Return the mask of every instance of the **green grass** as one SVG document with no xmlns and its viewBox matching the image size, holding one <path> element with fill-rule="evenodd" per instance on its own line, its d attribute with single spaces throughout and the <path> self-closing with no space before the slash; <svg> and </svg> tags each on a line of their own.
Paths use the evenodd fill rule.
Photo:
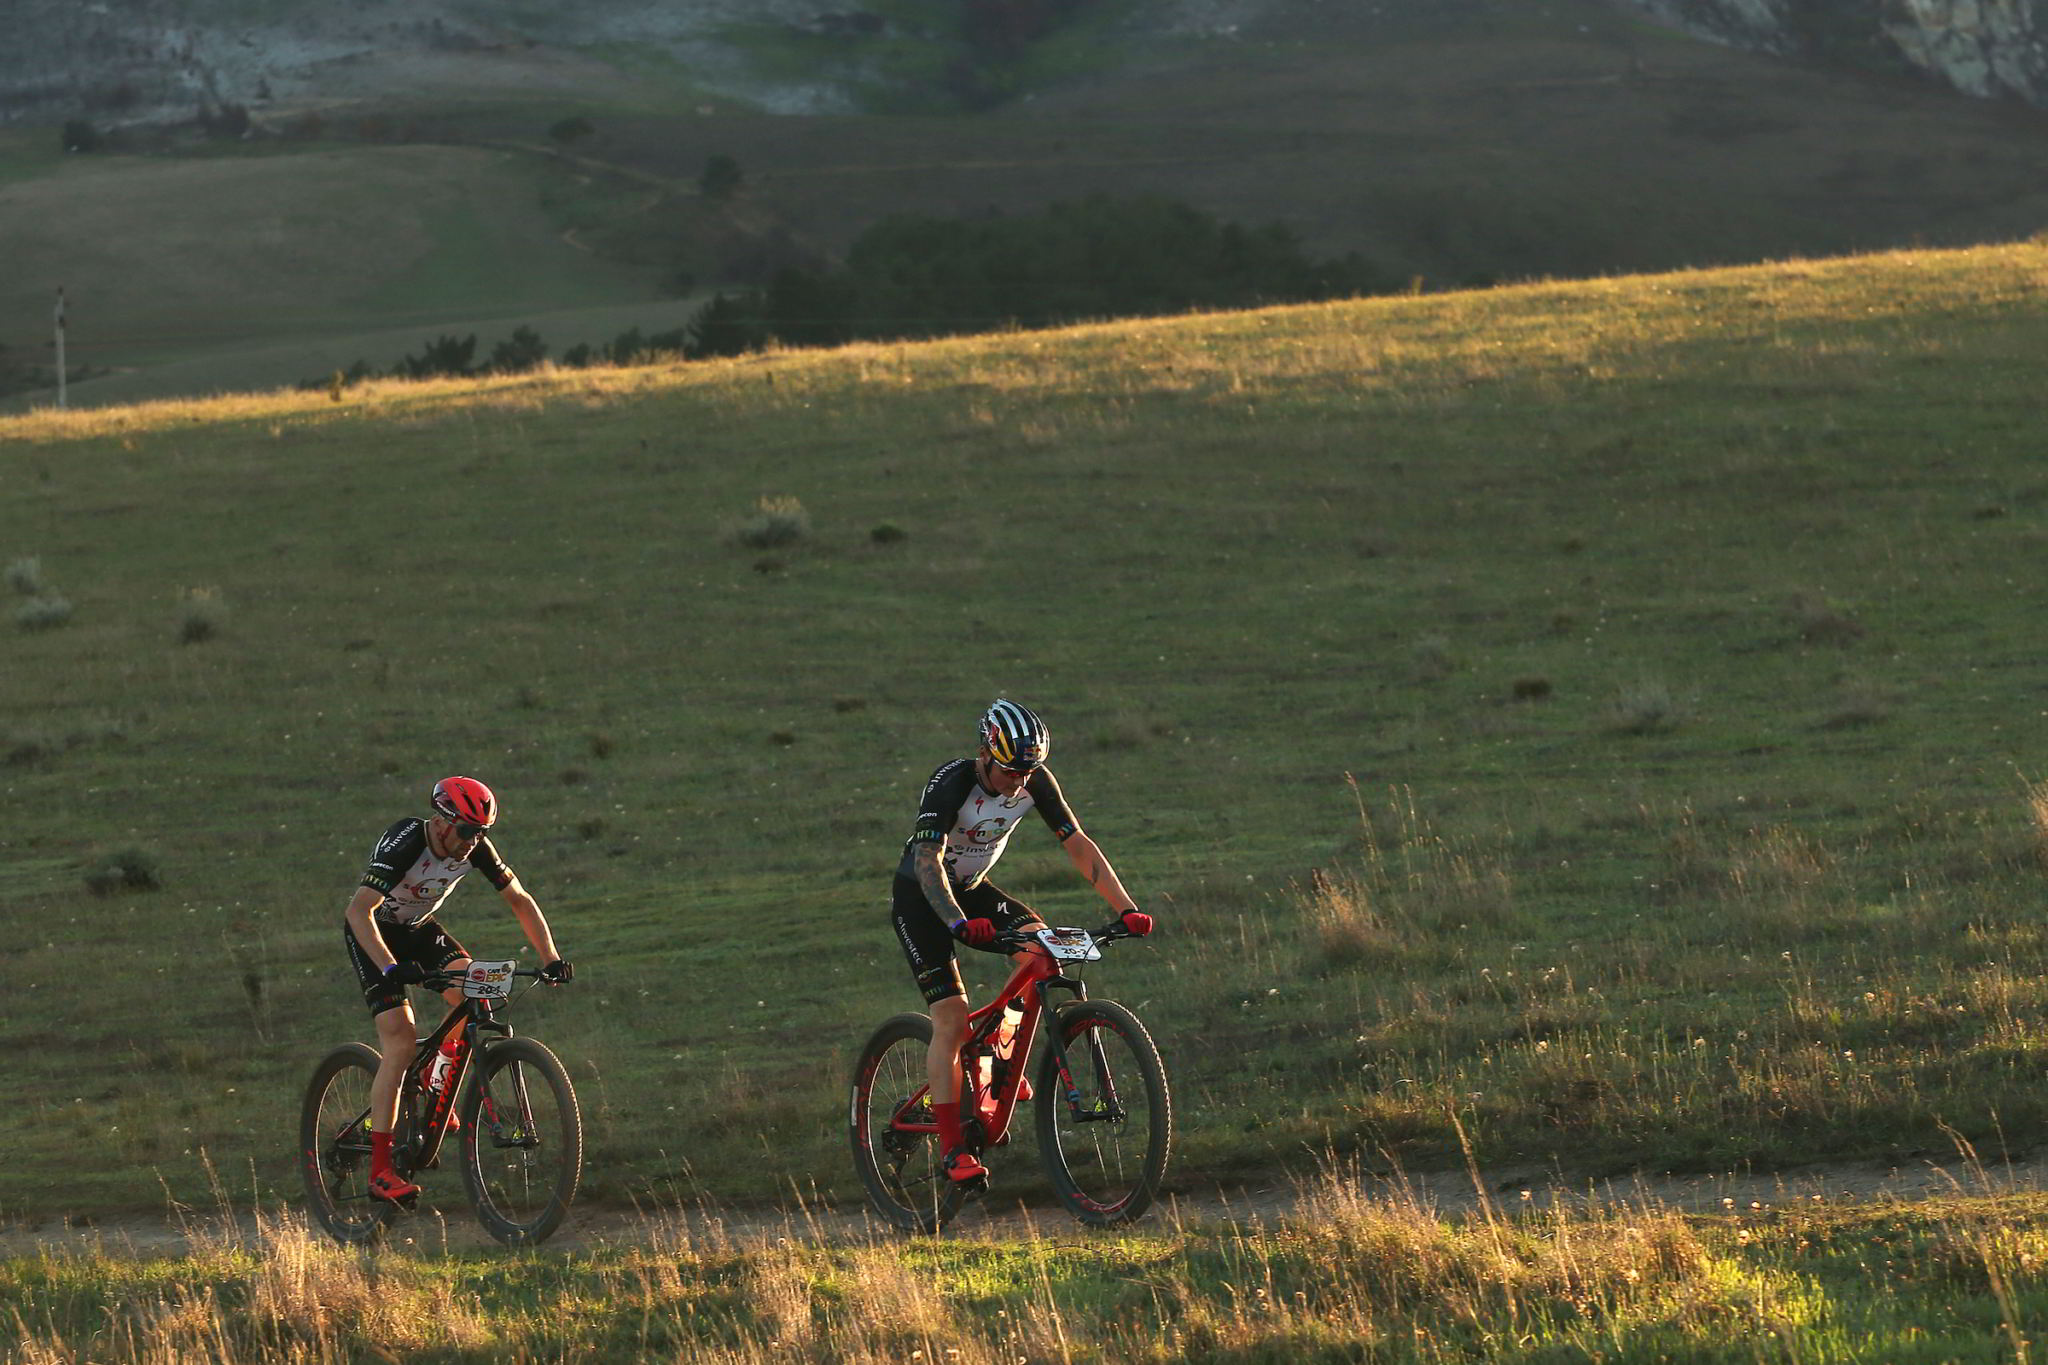
<svg viewBox="0 0 2048 1365">
<path fill-rule="evenodd" d="M 51 174 L 18 183 L 0 204 L 0 229 L 15 243 L 15 268 L 0 289 L 14 315 L 45 328 L 56 284 L 68 286 L 70 359 L 94 367 L 161 369 L 207 357 L 218 363 L 210 373 L 183 375 L 184 392 L 231 390 L 250 381 L 235 358 L 259 347 L 287 348 L 326 343 L 372 331 L 630 302 L 649 298 L 639 273 L 568 244 L 541 194 L 566 173 L 532 156 L 467 148 L 354 146 L 256 156 L 71 158 Z M 38 355 L 48 336 L 23 324 L 3 341 Z M 152 232 L 138 235 L 120 229 L 139 215 L 150 219 Z M 108 399 L 124 399 L 118 375 Z"/>
<path fill-rule="evenodd" d="M 1041 708 L 1075 809 L 1164 928 L 1101 966 L 1095 988 L 1139 1009 L 1163 1044 L 1181 1107 L 1177 1188 L 1339 1153 L 1456 1165 L 1461 1125 L 1489 1168 L 1708 1170 L 1948 1150 L 1950 1128 L 1992 1154 L 2031 1147 L 2041 1126 L 2039 845 L 2027 798 L 2039 703 L 2027 576 L 2048 499 L 2032 441 L 2044 250 L 2021 245 L 1387 300 L 677 367 L 180 404 L 0 422 L 0 561 L 32 557 L 75 610 L 63 627 L 8 633 L 0 735 L 34 738 L 0 776 L 10 814 L 0 845 L 17 933 L 0 1019 L 16 1057 L 0 1214 L 146 1207 L 198 1180 L 202 1156 L 282 1192 L 298 1085 L 325 1046 L 366 1032 L 338 947 L 339 915 L 375 835 L 448 770 L 485 777 L 505 800 L 504 847 L 584 971 L 575 989 L 527 1000 L 519 1021 L 568 1056 L 591 1116 L 591 1197 L 771 1199 L 794 1179 L 854 1199 L 837 1120 L 846 1065 L 869 1026 L 915 1000 L 885 919 L 886 885 L 920 785 L 999 691 Z M 1047 838 L 1023 834 L 1001 880 L 1063 920 L 1099 915 Z M 795 497 L 811 517 L 808 541 L 766 554 L 730 539 L 764 497 Z M 513 924 L 474 886 L 446 916 L 472 949 L 507 952 Z M 162 888 L 94 897 L 86 872 L 131 847 L 153 859 Z M 178 640 L 191 590 L 212 590 L 224 624 L 211 640 Z M 1037 1198 L 1022 1150 L 1002 1157 L 1006 1187 Z"/>
<path fill-rule="evenodd" d="M 10 129 L 0 133 L 0 183 L 13 182 L 47 174 L 64 160 L 58 130 L 54 128 Z"/>
<path fill-rule="evenodd" d="M 428 1362 L 646 1359 L 1015 1362 L 1317 1361 L 1522 1362 L 1606 1360 L 1991 1362 L 2022 1358 L 2048 1306 L 2039 1268 L 2048 1248 L 2042 1195 L 1960 1194 L 1909 1207 L 1789 1198 L 1705 1216 L 1651 1202 L 1519 1204 L 1451 1217 L 1404 1191 L 1326 1179 L 1288 1216 L 1247 1224 L 1174 1217 L 1132 1234 L 1084 1236 L 1055 1228 L 934 1243 L 826 1237 L 799 1221 L 768 1228 L 652 1219 L 616 1244 L 511 1257 L 410 1246 L 369 1258 L 313 1241 L 293 1218 L 272 1215 L 253 1229 L 196 1221 L 194 1254 L 177 1258 L 74 1251 L 0 1261 L 0 1303 L 21 1313 L 18 1359 L 154 1360 L 185 1353 L 225 1362 L 304 1356 L 343 1361 L 405 1357 Z"/>
</svg>

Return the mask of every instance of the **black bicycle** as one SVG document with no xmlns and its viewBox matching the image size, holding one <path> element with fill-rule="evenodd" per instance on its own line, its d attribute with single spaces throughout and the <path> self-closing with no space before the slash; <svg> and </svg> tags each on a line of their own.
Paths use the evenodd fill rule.
<svg viewBox="0 0 2048 1365">
<path fill-rule="evenodd" d="M 555 1054 L 533 1038 L 519 1037 L 496 1015 L 511 1001 L 515 979 L 539 980 L 542 973 L 508 962 L 470 962 L 460 975 L 438 974 L 421 983 L 428 990 L 460 987 L 465 995 L 433 1033 L 420 1041 L 402 1082 L 393 1145 L 394 1166 L 409 1178 L 436 1167 L 452 1128 L 469 1197 L 483 1226 L 498 1240 L 517 1247 L 539 1243 L 559 1228 L 578 1189 L 582 1160 L 582 1123 L 571 1079 Z M 330 1236 L 347 1245 L 379 1239 L 401 1206 L 370 1194 L 370 1089 L 381 1055 L 367 1044 L 349 1043 L 330 1051 L 317 1066 L 304 1098 L 300 1136 L 300 1164 L 312 1213 Z M 430 1083 L 443 1044 L 453 1034 L 464 1044 L 437 1084 Z"/>
</svg>

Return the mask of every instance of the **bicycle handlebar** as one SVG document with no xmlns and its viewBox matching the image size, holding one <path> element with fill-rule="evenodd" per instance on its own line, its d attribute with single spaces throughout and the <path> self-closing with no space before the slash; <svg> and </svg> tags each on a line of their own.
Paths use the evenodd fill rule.
<svg viewBox="0 0 2048 1365">
<path fill-rule="evenodd" d="M 1122 939 L 1137 937 L 1122 925 L 1121 920 L 1116 920 L 1098 929 L 1087 931 L 1098 944 Z M 1013 944 L 1020 947 L 1037 942 L 1036 931 L 1006 931 L 997 935 L 993 942 L 1000 944 Z"/>
<path fill-rule="evenodd" d="M 462 974 L 443 971 L 428 975 L 419 984 L 423 989 L 438 990 L 459 987 L 465 979 Z M 511 975 L 516 978 L 544 979 L 544 973 L 538 969 L 514 968 Z"/>
</svg>

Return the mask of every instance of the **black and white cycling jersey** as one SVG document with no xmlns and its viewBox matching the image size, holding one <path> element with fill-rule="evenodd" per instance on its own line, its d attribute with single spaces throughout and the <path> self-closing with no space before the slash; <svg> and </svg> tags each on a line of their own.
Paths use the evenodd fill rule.
<svg viewBox="0 0 2048 1365">
<path fill-rule="evenodd" d="M 428 840 L 426 822 L 413 816 L 394 823 L 376 843 L 361 884 L 385 897 L 374 913 L 379 921 L 398 924 L 415 924 L 431 916 L 462 877 L 471 869 L 479 870 L 500 891 L 511 885 L 515 877 L 486 836 L 480 838 L 465 859 L 449 859 L 434 855 Z"/>
<path fill-rule="evenodd" d="M 990 792 L 981 785 L 974 758 L 959 758 L 940 767 L 927 782 L 914 828 L 906 844 L 898 873 L 915 878 L 914 857 L 920 844 L 942 842 L 942 861 L 955 887 L 970 888 L 983 881 L 1025 813 L 1034 809 L 1062 843 L 1080 830 L 1050 770 L 1042 766 L 1033 772 L 1024 787 L 1011 797 Z"/>
</svg>

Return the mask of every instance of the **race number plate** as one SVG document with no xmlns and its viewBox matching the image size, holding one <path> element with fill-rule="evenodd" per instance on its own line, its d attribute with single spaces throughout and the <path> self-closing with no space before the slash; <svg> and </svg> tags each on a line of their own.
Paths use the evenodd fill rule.
<svg viewBox="0 0 2048 1365">
<path fill-rule="evenodd" d="M 501 1000 L 508 998 L 514 979 L 513 973 L 517 964 L 512 961 L 472 961 L 464 971 L 463 988 L 465 996 L 475 999 Z"/>
<path fill-rule="evenodd" d="M 1036 935 L 1056 959 L 1082 962 L 1100 960 L 1101 954 L 1091 934 L 1084 929 L 1061 927 L 1039 930 Z"/>
</svg>

